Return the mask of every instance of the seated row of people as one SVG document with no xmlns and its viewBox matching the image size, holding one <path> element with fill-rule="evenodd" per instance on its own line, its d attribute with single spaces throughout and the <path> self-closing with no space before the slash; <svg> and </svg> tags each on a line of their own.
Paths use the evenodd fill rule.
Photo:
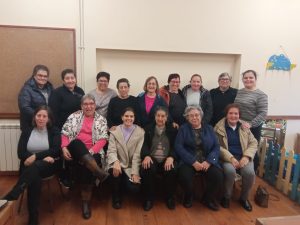
<svg viewBox="0 0 300 225">
<path fill-rule="evenodd" d="M 250 130 L 240 125 L 239 121 L 240 113 L 238 105 L 229 105 L 227 110 L 226 117 L 217 124 L 214 131 L 212 127 L 202 122 L 203 112 L 199 106 L 188 106 L 185 110 L 186 123 L 181 126 L 178 131 L 167 122 L 168 110 L 164 107 L 158 107 L 154 115 L 154 122 L 143 129 L 134 124 L 135 114 L 133 108 L 127 108 L 122 115 L 122 124 L 117 126 L 110 134 L 107 155 L 107 169 L 111 176 L 113 182 L 112 195 L 112 206 L 117 209 L 122 207 L 122 195 L 123 185 L 136 192 L 140 189 L 140 182 L 143 190 L 143 210 L 150 210 L 153 206 L 155 195 L 155 174 L 160 173 L 164 178 L 165 197 L 167 208 L 175 209 L 175 193 L 178 173 L 178 180 L 184 191 L 184 198 L 183 205 L 188 208 L 192 206 L 193 198 L 193 177 L 198 173 L 203 174 L 207 184 L 203 201 L 206 206 L 213 210 L 219 210 L 215 197 L 217 192 L 223 183 L 223 168 L 225 176 L 225 193 L 221 203 L 224 208 L 229 207 L 229 200 L 231 196 L 233 182 L 236 171 L 243 177 L 243 182 L 240 203 L 246 210 L 251 211 L 252 207 L 248 199 L 249 192 L 253 184 L 255 175 L 253 167 L 253 158 L 257 147 L 257 143 Z M 8 200 L 15 200 L 28 187 L 29 224 L 37 224 L 38 219 L 39 197 L 41 186 L 41 179 L 52 174 L 56 171 L 61 148 L 65 160 L 74 162 L 76 170 L 76 177 L 81 185 L 82 211 L 83 217 L 87 219 L 91 216 L 90 202 L 92 193 L 92 185 L 96 176 L 102 182 L 108 177 L 108 173 L 99 165 L 104 156 L 103 147 L 108 140 L 106 120 L 95 111 L 96 105 L 93 95 L 85 95 L 81 101 L 82 110 L 74 113 L 69 116 L 60 133 L 52 124 L 52 117 L 49 107 L 41 106 L 35 111 L 33 120 L 34 128 L 22 132 L 18 149 L 18 154 L 21 160 L 21 174 L 17 183 L 13 188 L 4 198 Z M 219 156 L 223 165 L 219 165 Z"/>
</svg>

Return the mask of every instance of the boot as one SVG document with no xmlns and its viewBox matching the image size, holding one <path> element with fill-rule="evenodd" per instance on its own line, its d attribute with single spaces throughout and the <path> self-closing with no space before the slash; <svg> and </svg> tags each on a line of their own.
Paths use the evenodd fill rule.
<svg viewBox="0 0 300 225">
<path fill-rule="evenodd" d="M 28 225 L 38 225 L 39 224 L 38 219 L 38 214 L 34 214 L 30 213 L 29 216 L 29 218 Z"/>
<path fill-rule="evenodd" d="M 82 203 L 82 215 L 84 219 L 89 219 L 91 216 L 91 212 L 90 203 L 92 194 L 92 190 L 93 186 L 91 185 L 82 185 L 81 195 Z"/>
<path fill-rule="evenodd" d="M 18 182 L 9 193 L 8 193 L 1 199 L 9 200 L 7 201 L 17 200 L 22 192 L 26 189 L 27 185 L 26 183 L 19 184 L 19 182 Z"/>
<path fill-rule="evenodd" d="M 81 161 L 96 177 L 98 177 L 101 183 L 109 176 L 109 173 L 100 168 L 97 164 L 94 158 L 91 154 L 86 154 L 82 156 Z"/>
</svg>

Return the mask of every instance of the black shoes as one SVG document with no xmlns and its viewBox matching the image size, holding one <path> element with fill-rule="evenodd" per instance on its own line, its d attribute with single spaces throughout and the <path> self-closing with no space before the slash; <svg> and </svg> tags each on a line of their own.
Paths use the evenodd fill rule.
<svg viewBox="0 0 300 225">
<path fill-rule="evenodd" d="M 249 200 L 244 200 L 240 199 L 239 201 L 242 207 L 246 210 L 250 212 L 252 211 L 252 206 Z"/>
<path fill-rule="evenodd" d="M 153 201 L 149 200 L 146 200 L 143 205 L 143 207 L 144 211 L 148 211 L 152 209 L 153 205 Z"/>
<path fill-rule="evenodd" d="M 88 201 L 82 201 L 82 215 L 84 219 L 89 219 L 91 216 L 91 212 L 90 205 Z"/>
<path fill-rule="evenodd" d="M 59 181 L 62 186 L 67 189 L 70 189 L 73 185 L 71 180 L 66 178 L 59 178 Z"/>
<path fill-rule="evenodd" d="M 183 206 L 186 208 L 191 208 L 192 207 L 193 199 L 192 197 L 186 197 L 185 195 L 183 202 Z"/>
<path fill-rule="evenodd" d="M 220 203 L 220 205 L 224 208 L 229 208 L 230 204 L 230 199 L 228 199 L 224 197 L 223 197 Z"/>
<path fill-rule="evenodd" d="M 113 198 L 112 201 L 112 207 L 115 209 L 121 209 L 122 208 L 122 204 L 120 199 L 118 198 Z"/>
<path fill-rule="evenodd" d="M 209 200 L 205 200 L 204 199 L 203 204 L 209 208 L 210 209 L 214 211 L 218 211 L 219 209 L 218 205 L 213 201 L 212 200 L 208 201 Z"/>
<path fill-rule="evenodd" d="M 166 200 L 166 204 L 167 208 L 171 210 L 175 209 L 176 205 L 175 203 L 175 199 L 172 197 L 171 197 Z"/>
</svg>

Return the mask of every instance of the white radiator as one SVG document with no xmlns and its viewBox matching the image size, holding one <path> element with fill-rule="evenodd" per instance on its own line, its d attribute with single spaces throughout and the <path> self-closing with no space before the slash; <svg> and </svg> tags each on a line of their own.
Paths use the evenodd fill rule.
<svg viewBox="0 0 300 225">
<path fill-rule="evenodd" d="M 20 133 L 21 133 L 19 124 L 0 124 L 0 171 L 18 171 L 19 169 L 19 160 L 17 156 L 17 147 L 19 139 Z"/>
</svg>

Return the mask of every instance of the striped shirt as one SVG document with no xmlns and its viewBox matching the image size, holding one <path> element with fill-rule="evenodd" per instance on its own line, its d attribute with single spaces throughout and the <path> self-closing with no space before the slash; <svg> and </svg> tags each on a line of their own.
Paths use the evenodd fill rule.
<svg viewBox="0 0 300 225">
<path fill-rule="evenodd" d="M 238 89 L 237 97 L 236 95 L 235 101 L 240 107 L 241 119 L 251 124 L 251 127 L 257 127 L 263 123 L 266 118 L 268 110 L 268 97 L 265 93 L 258 89 L 252 91 L 244 88 L 239 90 Z"/>
</svg>

